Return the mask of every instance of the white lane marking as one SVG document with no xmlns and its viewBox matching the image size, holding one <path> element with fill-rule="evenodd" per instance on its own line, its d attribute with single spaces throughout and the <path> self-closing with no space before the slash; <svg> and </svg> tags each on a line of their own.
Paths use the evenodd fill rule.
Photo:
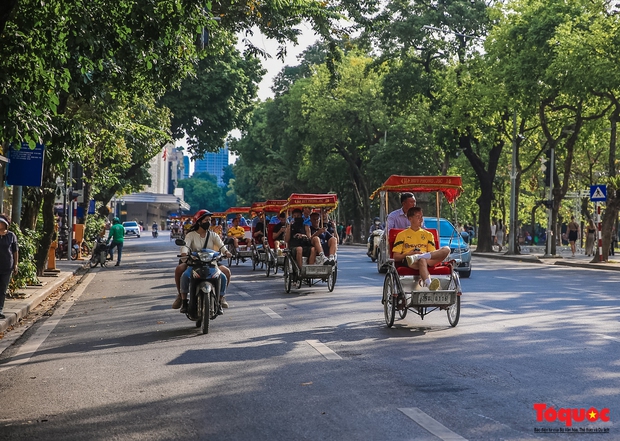
<svg viewBox="0 0 620 441">
<path fill-rule="evenodd" d="M 360 276 L 361 279 L 367 279 L 365 280 L 376 281 L 380 279 L 377 279 L 365 276 Z"/>
<path fill-rule="evenodd" d="M 54 313 L 36 332 L 27 342 L 23 344 L 15 355 L 8 363 L 1 365 L 0 372 L 7 370 L 19 365 L 26 364 L 36 352 L 40 346 L 46 339 L 75 302 L 80 297 L 97 273 L 91 273 L 86 276 L 85 281 L 79 284 L 72 296 L 57 309 Z"/>
<path fill-rule="evenodd" d="M 259 309 L 267 315 L 272 318 L 282 318 L 281 316 L 268 307 L 259 307 Z"/>
<path fill-rule="evenodd" d="M 236 287 L 234 287 L 234 292 L 230 293 L 233 294 L 235 294 L 236 293 L 243 297 L 247 298 L 251 298 L 251 297 L 248 293 L 243 290 Z"/>
<path fill-rule="evenodd" d="M 444 441 L 467 441 L 467 440 L 449 429 L 428 415 L 417 408 L 399 408 L 399 410 L 426 430 Z"/>
<path fill-rule="evenodd" d="M 477 303 L 467 301 L 467 306 L 474 306 L 485 309 L 497 312 L 505 313 L 509 313 L 509 311 L 492 307 L 484 305 Z"/>
<path fill-rule="evenodd" d="M 496 276 L 493 278 L 497 279 L 501 279 L 513 281 L 520 281 L 520 279 L 507 277 L 503 276 Z"/>
<path fill-rule="evenodd" d="M 595 334 L 604 339 L 608 340 L 617 341 L 615 342 L 620 342 L 620 338 L 618 338 L 602 334 Z"/>
<path fill-rule="evenodd" d="M 313 347 L 313 348 L 327 359 L 330 360 L 336 360 L 343 359 L 339 355 L 322 343 L 317 340 L 306 340 L 307 343 Z"/>
</svg>

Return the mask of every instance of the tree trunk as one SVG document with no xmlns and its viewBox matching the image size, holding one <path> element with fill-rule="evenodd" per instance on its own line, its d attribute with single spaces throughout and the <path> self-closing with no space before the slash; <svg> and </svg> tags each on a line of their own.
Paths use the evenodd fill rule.
<svg viewBox="0 0 620 441">
<path fill-rule="evenodd" d="M 35 259 L 37 271 L 37 275 L 41 276 L 46 267 L 47 259 L 50 246 L 54 238 L 56 220 L 54 215 L 55 193 L 56 188 L 55 175 L 50 161 L 46 161 L 47 165 L 44 167 L 43 176 L 43 184 L 40 192 L 42 196 L 43 231 L 35 255 Z"/>
</svg>

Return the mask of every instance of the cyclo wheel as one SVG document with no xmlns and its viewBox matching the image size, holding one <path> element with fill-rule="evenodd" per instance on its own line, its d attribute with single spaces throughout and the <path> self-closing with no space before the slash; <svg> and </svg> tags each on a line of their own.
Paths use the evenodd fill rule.
<svg viewBox="0 0 620 441">
<path fill-rule="evenodd" d="M 395 318 L 396 307 L 396 303 L 395 298 L 393 295 L 395 290 L 395 285 L 394 276 L 392 272 L 388 272 L 385 277 L 383 289 L 384 309 L 384 316 L 386 324 L 390 329 L 393 326 Z"/>
<path fill-rule="evenodd" d="M 286 256 L 284 262 L 284 279 L 285 289 L 286 293 L 290 293 L 292 285 L 292 268 L 289 256 Z"/>
<path fill-rule="evenodd" d="M 266 277 L 269 277 L 271 268 L 271 263 L 272 263 L 271 259 L 271 255 L 269 253 L 265 255 L 266 260 L 265 264 L 266 268 Z"/>
<path fill-rule="evenodd" d="M 460 317 L 460 296 L 456 295 L 456 302 L 448 307 L 447 312 L 448 321 L 453 328 L 458 324 Z M 449 290 L 457 290 L 457 284 L 456 279 L 452 278 L 449 285 Z"/>
<path fill-rule="evenodd" d="M 333 292 L 335 285 L 337 277 L 337 266 L 334 266 L 331 272 L 328 277 L 327 282 L 328 292 Z"/>
</svg>

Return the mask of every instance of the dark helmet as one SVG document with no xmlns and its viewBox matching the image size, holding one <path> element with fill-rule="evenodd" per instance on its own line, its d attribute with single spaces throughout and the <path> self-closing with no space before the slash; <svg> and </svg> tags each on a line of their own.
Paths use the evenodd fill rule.
<svg viewBox="0 0 620 441">
<path fill-rule="evenodd" d="M 193 223 L 196 224 L 204 217 L 209 216 L 209 217 L 212 216 L 212 213 L 205 209 L 201 209 L 194 215 L 193 219 Z"/>
<path fill-rule="evenodd" d="M 372 220 L 375 222 L 380 222 L 380 218 L 378 217 L 376 217 Z"/>
<path fill-rule="evenodd" d="M 114 217 L 113 220 L 113 224 L 120 224 L 121 222 L 119 218 L 118 217 Z"/>
</svg>

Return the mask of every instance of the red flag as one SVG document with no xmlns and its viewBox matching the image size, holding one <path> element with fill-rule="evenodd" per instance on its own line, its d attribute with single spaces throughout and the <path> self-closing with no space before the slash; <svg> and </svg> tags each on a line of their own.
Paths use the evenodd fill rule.
<svg viewBox="0 0 620 441">
<path fill-rule="evenodd" d="M 167 150 L 165 147 L 163 154 L 162 159 L 163 157 L 164 162 L 167 158 Z"/>
</svg>

